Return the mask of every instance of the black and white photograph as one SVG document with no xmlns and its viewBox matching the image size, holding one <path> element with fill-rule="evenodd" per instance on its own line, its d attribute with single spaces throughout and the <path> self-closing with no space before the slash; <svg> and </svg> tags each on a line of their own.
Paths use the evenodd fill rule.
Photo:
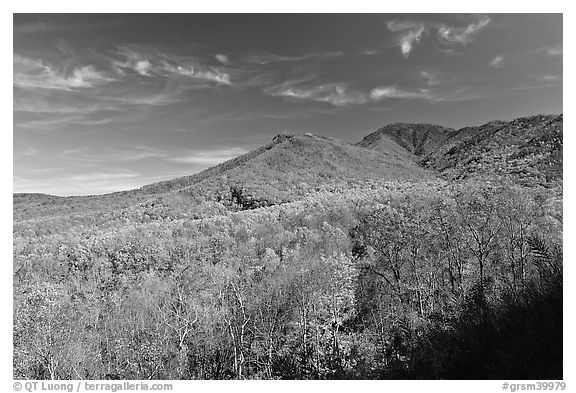
<svg viewBox="0 0 576 393">
<path fill-rule="evenodd" d="M 563 260 L 563 13 L 288 13 L 140 13 L 134 5 L 132 13 L 13 13 L 12 181 L 11 354 L 13 390 L 100 390 L 113 385 L 66 385 L 65 381 L 126 381 L 257 380 L 498 381 L 490 391 L 565 390 Z M 171 390 L 160 383 L 154 390 Z"/>
</svg>

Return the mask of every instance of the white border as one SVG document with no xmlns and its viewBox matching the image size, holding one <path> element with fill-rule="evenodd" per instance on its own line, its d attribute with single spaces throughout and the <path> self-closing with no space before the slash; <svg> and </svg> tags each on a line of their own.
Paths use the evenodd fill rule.
<svg viewBox="0 0 576 393">
<path fill-rule="evenodd" d="M 3 184 L 12 184 L 13 163 L 12 156 L 12 104 L 13 98 L 9 51 L 13 52 L 12 13 L 59 13 L 64 12 L 87 13 L 103 12 L 126 13 L 205 13 L 209 12 L 240 13 L 277 13 L 296 12 L 319 13 L 397 13 L 405 12 L 434 13 L 564 13 L 564 70 L 574 70 L 573 41 L 575 21 L 572 3 L 567 1 L 509 2 L 487 0 L 477 3 L 455 0 L 436 2 L 419 0 L 415 1 L 389 2 L 370 0 L 358 0 L 337 3 L 333 1 L 294 0 L 275 2 L 261 0 L 240 2 L 231 0 L 210 2 L 164 0 L 160 2 L 101 0 L 94 2 L 73 0 L 59 1 L 48 1 L 32 0 L 18 1 L 10 0 L 8 4 L 4 3 L 0 23 L 2 30 L 1 39 L 3 52 L 7 55 L 2 63 L 2 108 L 5 127 L 1 134 L 1 163 Z M 268 392 L 272 389 L 289 392 L 295 389 L 310 391 L 321 390 L 348 392 L 358 389 L 385 391 L 494 392 L 501 391 L 502 381 L 291 381 L 282 382 L 262 381 L 216 381 L 194 382 L 174 381 L 174 391 L 198 391 L 202 390 Z M 576 200 L 572 178 L 575 161 L 571 154 L 565 154 L 565 194 L 564 201 L 565 242 L 564 275 L 565 279 L 564 314 L 564 379 L 567 383 L 568 391 L 572 391 L 574 364 L 574 316 L 572 300 L 574 295 L 574 248 L 572 240 L 575 209 L 571 202 Z M 2 391 L 12 391 L 12 198 L 12 188 L 7 186 L 2 195 L 2 223 L 3 255 L 0 275 L 5 281 L 1 286 L 0 296 L 4 321 L 1 325 L 0 387 Z M 571 111 L 565 111 L 564 116 L 564 133 L 565 153 L 570 153 L 569 149 L 575 146 L 574 123 Z M 564 108 L 572 108 L 573 76 L 567 71 L 564 75 Z"/>
</svg>

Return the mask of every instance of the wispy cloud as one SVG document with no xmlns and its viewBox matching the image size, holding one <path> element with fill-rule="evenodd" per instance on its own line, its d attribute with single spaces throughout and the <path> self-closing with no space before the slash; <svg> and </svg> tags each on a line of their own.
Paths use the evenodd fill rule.
<svg viewBox="0 0 576 393">
<path fill-rule="evenodd" d="M 546 54 L 547 56 L 552 57 L 561 57 L 563 54 L 563 44 L 561 43 L 556 43 L 551 45 L 550 45 L 539 48 L 534 51 L 537 52 L 542 52 Z"/>
<path fill-rule="evenodd" d="M 210 67 L 210 68 L 192 64 L 185 65 L 164 63 L 164 67 L 160 73 L 163 71 L 169 74 L 210 81 L 221 84 L 230 85 L 231 83 L 230 74 L 218 69 Z"/>
<path fill-rule="evenodd" d="M 99 98 L 92 95 L 88 97 L 77 93 L 73 93 L 65 91 L 35 90 L 23 89 L 17 86 L 14 90 L 13 110 L 16 112 L 24 112 L 36 114 L 70 114 L 74 115 L 83 114 L 88 114 L 106 110 L 113 111 L 119 109 L 108 102 L 99 100 Z"/>
<path fill-rule="evenodd" d="M 419 74 L 420 77 L 425 80 L 426 84 L 426 85 L 430 87 L 439 85 L 439 81 L 435 75 L 428 71 L 422 70 Z"/>
<path fill-rule="evenodd" d="M 94 172 L 79 174 L 74 174 L 67 176 L 67 179 L 72 182 L 82 182 L 80 183 L 88 182 L 101 181 L 115 179 L 123 179 L 139 177 L 137 173 L 131 172 L 122 171 L 106 172 L 100 171 L 98 172 Z"/>
<path fill-rule="evenodd" d="M 490 63 L 489 64 L 491 67 L 496 68 L 500 68 L 504 59 L 504 57 L 503 55 L 499 55 L 499 56 L 494 57 Z"/>
<path fill-rule="evenodd" d="M 327 59 L 338 58 L 347 55 L 347 53 L 340 51 L 331 51 L 329 52 L 309 53 L 305 54 L 288 56 L 286 55 L 280 55 L 267 53 L 261 54 L 250 55 L 246 61 L 250 62 L 263 65 L 279 62 L 295 62 L 309 60 L 322 60 Z"/>
<path fill-rule="evenodd" d="M 86 119 L 85 118 L 75 121 L 76 123 L 84 125 L 92 125 L 90 126 L 98 125 L 102 125 L 111 123 L 115 121 L 116 120 L 112 118 L 90 119 Z"/>
<path fill-rule="evenodd" d="M 443 42 L 452 44 L 457 43 L 457 44 L 466 45 L 473 41 L 474 36 L 488 25 L 491 20 L 488 16 L 480 16 L 477 20 L 464 27 L 458 27 L 446 25 L 440 25 L 438 28 L 438 36 Z"/>
<path fill-rule="evenodd" d="M 104 21 L 94 22 L 83 21 L 79 23 L 73 23 L 60 21 L 59 23 L 52 22 L 48 22 L 45 20 L 39 20 L 31 22 L 22 23 L 18 23 L 15 21 L 13 29 L 14 34 L 19 35 L 56 32 L 69 32 L 90 31 L 100 29 L 107 29 L 115 27 L 125 26 L 128 22 L 125 18 L 117 17 L 108 18 Z"/>
<path fill-rule="evenodd" d="M 557 43 L 552 45 L 541 48 L 548 56 L 553 57 L 558 57 L 563 55 L 563 47 L 562 43 Z"/>
<path fill-rule="evenodd" d="M 14 158 L 16 159 L 22 157 L 34 157 L 39 155 L 39 150 L 33 147 L 28 146 L 22 150 L 14 152 Z"/>
<path fill-rule="evenodd" d="M 114 58 L 110 58 L 113 67 L 119 74 L 123 75 L 129 71 L 141 76 L 152 77 L 172 77 L 177 76 L 206 81 L 214 82 L 218 84 L 231 85 L 231 75 L 221 67 L 217 67 L 206 65 L 195 59 L 189 58 L 181 58 L 174 55 L 156 53 L 150 50 L 138 49 L 121 45 L 116 52 L 118 56 Z"/>
<path fill-rule="evenodd" d="M 352 104 L 361 104 L 366 102 L 368 98 L 365 94 L 351 90 L 343 83 L 332 83 L 312 87 L 294 86 L 283 86 L 269 90 L 268 94 L 272 96 L 278 96 L 301 100 L 309 100 L 313 101 L 326 102 L 336 106 L 342 106 Z"/>
<path fill-rule="evenodd" d="M 229 58 L 227 55 L 223 54 L 216 54 L 215 57 L 219 62 L 225 65 L 229 64 L 230 62 Z"/>
<path fill-rule="evenodd" d="M 65 92 L 46 91 L 42 92 L 22 90 L 17 87 L 14 91 L 13 109 L 14 113 L 14 126 L 23 129 L 48 131 L 55 130 L 73 130 L 80 132 L 94 131 L 98 127 L 113 123 L 120 124 L 133 122 L 139 120 L 149 112 L 148 108 L 171 104 L 178 100 L 177 92 L 166 91 L 134 93 L 127 93 L 123 94 L 123 90 L 108 93 L 99 91 L 89 94 L 69 94 Z"/>
<path fill-rule="evenodd" d="M 463 86 L 453 85 L 440 91 L 430 92 L 431 101 L 441 103 L 459 103 L 464 101 L 468 101 L 482 99 L 494 96 L 496 93 L 477 88 L 478 87 Z"/>
<path fill-rule="evenodd" d="M 14 123 L 15 126 L 26 129 L 51 129 L 60 126 L 64 124 L 68 124 L 82 119 L 82 116 L 71 115 L 73 116 L 64 116 L 48 117 L 44 117 L 40 119 L 24 120 L 16 120 Z"/>
<path fill-rule="evenodd" d="M 61 151 L 56 157 L 60 159 L 88 164 L 101 165 L 112 162 L 132 162 L 150 159 L 162 159 L 170 155 L 169 153 L 160 149 L 144 145 L 134 145 L 115 148 L 106 148 L 95 150 L 88 148 L 69 149 Z"/>
<path fill-rule="evenodd" d="M 344 106 L 356 104 L 362 104 L 381 101 L 387 99 L 402 99 L 406 100 L 415 99 L 436 100 L 437 96 L 429 89 L 422 89 L 408 90 L 389 85 L 380 86 L 367 90 L 352 89 L 344 83 L 332 83 L 313 86 L 283 85 L 268 91 L 269 95 L 304 101 L 312 101 L 325 102 L 335 106 Z M 438 83 L 434 79 L 433 83 Z"/>
<path fill-rule="evenodd" d="M 227 124 L 241 122 L 254 122 L 262 119 L 289 120 L 306 119 L 312 117 L 320 117 L 331 116 L 342 111 L 341 107 L 334 106 L 324 107 L 311 107 L 282 108 L 278 111 L 271 111 L 264 108 L 260 111 L 240 111 L 220 113 L 209 117 L 203 118 L 197 122 L 207 124 Z M 256 145 L 268 142 L 268 139 L 260 139 L 251 142 Z"/>
<path fill-rule="evenodd" d="M 563 76 L 561 75 L 554 75 L 547 74 L 543 75 L 539 75 L 537 78 L 537 79 L 547 81 L 559 81 L 563 79 Z"/>
<path fill-rule="evenodd" d="M 553 58 L 562 58 L 563 54 L 563 42 L 557 42 L 551 44 L 538 47 L 534 49 L 523 52 L 523 54 L 531 55 L 532 54 L 544 55 Z"/>
<path fill-rule="evenodd" d="M 220 163 L 244 154 L 248 151 L 241 147 L 226 147 L 214 149 L 165 149 L 153 147 L 145 145 L 135 145 L 133 146 L 124 146 L 112 148 L 107 148 L 93 149 L 88 147 L 63 150 L 54 157 L 65 162 L 73 162 L 77 164 L 81 164 L 86 167 L 93 167 L 97 168 L 112 163 L 135 163 L 139 161 L 152 160 L 159 162 L 183 164 L 191 165 L 198 169 L 203 169 Z"/>
<path fill-rule="evenodd" d="M 71 129 L 70 125 L 77 125 L 88 127 L 95 127 L 119 121 L 134 121 L 150 112 L 150 108 L 167 106 L 190 98 L 190 90 L 231 84 L 231 77 L 224 67 L 206 65 L 193 58 L 160 53 L 150 48 L 124 46 L 111 51 L 98 53 L 92 50 L 81 51 L 60 40 L 57 44 L 61 59 L 58 63 L 14 54 L 14 90 L 13 109 L 15 113 L 14 126 L 21 128 L 39 130 Z"/>
<path fill-rule="evenodd" d="M 25 34 L 43 32 L 55 30 L 56 26 L 47 23 L 43 21 L 36 21 L 38 22 L 27 23 L 14 26 L 13 30 L 14 34 Z"/>
<path fill-rule="evenodd" d="M 164 158 L 168 153 L 159 149 L 143 145 L 137 145 L 126 149 L 107 149 L 106 159 L 120 161 L 139 161 L 149 159 L 153 159 Z"/>
<path fill-rule="evenodd" d="M 556 87 L 560 85 L 557 83 L 543 83 L 539 84 L 528 84 L 509 88 L 512 90 L 521 90 L 519 91 L 526 90 L 543 89 L 545 88 Z"/>
<path fill-rule="evenodd" d="M 387 23 L 388 30 L 397 35 L 394 38 L 394 43 L 400 47 L 401 52 L 404 57 L 408 57 L 412 52 L 414 48 L 423 38 L 428 31 L 436 31 L 439 40 L 444 46 L 463 45 L 467 45 L 471 43 L 476 35 L 490 23 L 491 19 L 487 16 L 479 16 L 471 23 L 465 26 L 455 26 L 447 24 L 429 23 L 414 21 L 402 21 L 392 20 Z M 450 55 L 456 54 L 453 49 L 444 47 L 439 49 Z"/>
<path fill-rule="evenodd" d="M 170 92 L 166 91 L 161 91 L 153 93 L 134 94 L 123 96 L 119 96 L 107 97 L 112 101 L 123 105 L 132 106 L 162 106 L 171 104 L 180 101 L 179 92 L 175 91 Z"/>
<path fill-rule="evenodd" d="M 100 171 L 72 174 L 65 174 L 49 176 L 51 171 L 43 173 L 42 172 L 22 174 L 13 177 L 13 186 L 14 192 L 41 192 L 56 195 L 87 195 L 108 193 L 123 190 L 134 189 L 150 182 L 150 179 L 143 176 L 136 172 L 124 170 L 115 170 L 113 171 Z M 31 175 L 42 176 L 39 178 L 35 178 Z M 58 173 L 57 168 L 52 168 Z"/>
<path fill-rule="evenodd" d="M 517 86 L 511 87 L 512 90 L 527 90 L 542 89 L 554 87 L 562 86 L 563 75 L 559 74 L 541 74 L 539 75 L 530 75 L 526 81 L 522 84 Z"/>
<path fill-rule="evenodd" d="M 405 90 L 399 89 L 393 86 L 383 86 L 374 88 L 370 92 L 370 96 L 372 99 L 377 101 L 388 98 L 403 99 L 434 99 L 434 98 L 427 89 L 423 89 L 412 91 Z"/>
<path fill-rule="evenodd" d="M 114 79 L 100 71 L 96 70 L 94 66 L 90 65 L 80 66 L 66 72 L 37 59 L 32 59 L 18 55 L 14 55 L 13 65 L 14 69 L 13 80 L 14 85 L 23 88 L 31 89 L 36 88 L 70 91 L 87 88 L 91 88 L 100 85 L 112 82 Z"/>
<path fill-rule="evenodd" d="M 24 88 L 15 85 L 13 100 L 13 109 L 15 113 L 15 125 L 27 128 L 49 128 L 56 125 L 68 123 L 74 123 L 84 125 L 100 125 L 110 123 L 114 121 L 134 120 L 145 113 L 145 108 L 165 106 L 185 99 L 182 85 L 177 83 L 165 83 L 165 81 L 155 81 L 146 85 L 122 84 L 112 87 L 105 86 L 91 89 L 69 90 L 60 90 L 37 88 Z"/>
<path fill-rule="evenodd" d="M 420 41 L 426 29 L 425 23 L 406 21 L 388 21 L 387 26 L 390 31 L 398 34 L 395 40 L 397 44 L 400 48 L 402 53 L 405 57 L 409 57 L 414 45 Z"/>
<path fill-rule="evenodd" d="M 212 149 L 208 150 L 177 152 L 176 156 L 167 158 L 164 160 L 176 163 L 197 165 L 204 167 L 209 167 L 226 161 L 246 153 L 248 151 L 239 147 L 230 147 L 232 148 Z"/>
<path fill-rule="evenodd" d="M 22 174 L 29 175 L 40 175 L 53 174 L 63 169 L 64 168 L 58 167 L 41 167 L 37 168 L 18 168 L 18 172 Z M 19 178 L 22 179 L 24 178 Z"/>
</svg>

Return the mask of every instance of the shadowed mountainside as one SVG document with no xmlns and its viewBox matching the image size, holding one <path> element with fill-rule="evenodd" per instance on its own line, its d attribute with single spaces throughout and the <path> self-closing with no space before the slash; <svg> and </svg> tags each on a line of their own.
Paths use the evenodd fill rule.
<svg viewBox="0 0 576 393">
<path fill-rule="evenodd" d="M 363 138 L 357 145 L 363 147 L 380 151 L 392 151 L 397 152 L 397 145 L 404 149 L 404 156 L 407 152 L 411 158 L 415 160 L 432 152 L 446 143 L 454 129 L 436 125 L 427 124 L 394 123 L 383 127 Z"/>
<path fill-rule="evenodd" d="M 520 118 L 508 122 L 490 122 L 478 127 L 467 127 L 453 133 L 445 144 L 421 160 L 420 165 L 438 172 L 443 177 L 449 180 L 462 179 L 478 175 L 486 175 L 513 180 L 525 186 L 553 186 L 562 181 L 563 141 L 563 115 L 540 115 Z"/>
<path fill-rule="evenodd" d="M 420 166 L 431 170 L 447 180 L 456 180 L 477 177 L 491 179 L 505 179 L 527 186 L 544 186 L 548 187 L 557 185 L 562 179 L 563 115 L 538 115 L 507 121 L 492 121 L 477 127 L 465 127 L 457 130 L 429 124 L 409 124 L 397 123 L 386 126 L 367 136 L 356 145 L 379 151 L 398 151 L 397 146 L 401 146 Z"/>
</svg>

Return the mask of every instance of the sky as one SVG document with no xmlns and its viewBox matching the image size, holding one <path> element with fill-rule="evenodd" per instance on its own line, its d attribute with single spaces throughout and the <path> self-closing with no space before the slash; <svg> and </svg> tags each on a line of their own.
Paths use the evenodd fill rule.
<svg viewBox="0 0 576 393">
<path fill-rule="evenodd" d="M 275 135 L 285 131 L 329 136 L 353 143 L 386 124 L 400 122 L 437 124 L 456 128 L 543 113 L 562 113 L 563 47 L 562 14 L 144 14 L 14 14 L 13 21 L 13 192 L 41 192 L 61 196 L 99 194 L 130 189 L 154 182 L 192 174 L 270 142 Z"/>
</svg>

